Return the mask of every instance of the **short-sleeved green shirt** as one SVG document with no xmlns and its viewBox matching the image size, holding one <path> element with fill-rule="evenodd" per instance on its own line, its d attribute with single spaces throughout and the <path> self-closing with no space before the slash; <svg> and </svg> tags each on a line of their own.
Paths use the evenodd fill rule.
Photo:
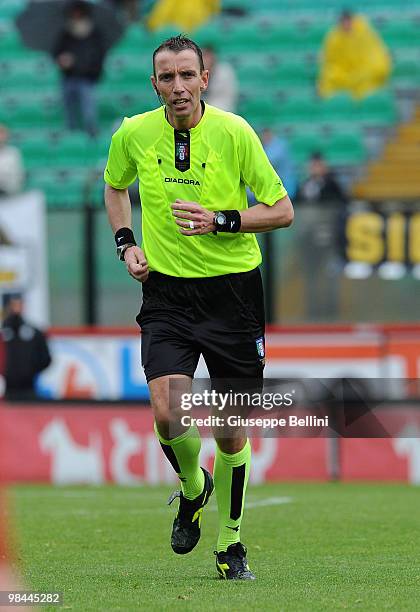
<svg viewBox="0 0 420 612">
<path fill-rule="evenodd" d="M 251 233 L 224 233 L 187 236 L 181 234 L 173 216 L 171 206 L 177 198 L 198 203 L 212 211 L 228 209 L 245 210 L 247 206 L 246 185 L 250 187 L 259 202 L 272 205 L 287 194 L 283 184 L 270 163 L 256 134 L 243 118 L 206 104 L 204 114 L 196 127 L 190 129 L 190 168 L 184 172 L 175 168 L 175 131 L 167 120 L 163 107 L 124 120 L 113 136 L 104 178 L 109 185 L 117 189 L 126 189 L 138 176 L 142 209 L 142 245 L 150 270 L 178 277 L 208 277 L 251 270 L 261 263 L 261 254 L 255 235 Z"/>
</svg>

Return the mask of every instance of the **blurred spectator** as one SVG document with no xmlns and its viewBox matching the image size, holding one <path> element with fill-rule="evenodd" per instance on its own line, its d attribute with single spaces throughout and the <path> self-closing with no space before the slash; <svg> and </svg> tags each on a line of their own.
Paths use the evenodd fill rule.
<svg viewBox="0 0 420 612">
<path fill-rule="evenodd" d="M 7 298 L 5 305 L 5 316 L 2 328 L 2 333 L 5 350 L 5 362 L 4 375 L 6 383 L 6 399 L 24 400 L 36 398 L 35 385 L 36 376 L 50 365 L 51 358 L 46 338 L 44 333 L 27 323 L 22 316 L 23 306 L 21 297 L 17 295 L 12 295 Z"/>
<path fill-rule="evenodd" d="M 9 196 L 14 195 L 22 191 L 24 184 L 24 170 L 22 158 L 20 151 L 15 147 L 8 144 L 9 134 L 8 130 L 5 126 L 0 124 L 0 196 Z"/>
<path fill-rule="evenodd" d="M 385 84 L 390 74 L 391 68 L 391 57 L 382 39 L 370 25 L 366 18 L 360 15 L 354 15 L 349 11 L 343 11 L 336 26 L 327 34 L 321 54 L 321 69 L 318 85 L 318 89 L 321 96 L 328 97 L 341 92 L 348 93 L 355 98 L 363 98 Z"/>
<path fill-rule="evenodd" d="M 8 235 L 7 231 L 5 230 L 0 226 L 0 246 L 10 246 L 13 244 L 11 240 Z"/>
<path fill-rule="evenodd" d="M 333 172 L 320 152 L 314 152 L 309 159 L 307 177 L 299 188 L 296 198 L 296 200 L 305 203 L 321 203 L 332 206 L 331 210 L 330 219 L 334 228 L 334 236 L 332 240 L 336 247 L 338 255 L 342 258 L 344 257 L 346 240 L 345 235 L 345 229 L 347 214 L 348 195 L 342 187 Z"/>
<path fill-rule="evenodd" d="M 266 153 L 271 163 L 278 174 L 281 178 L 290 198 L 293 199 L 296 194 L 297 188 L 297 179 L 295 167 L 286 139 L 277 135 L 269 128 L 264 128 L 261 133 L 261 139 Z"/>
<path fill-rule="evenodd" d="M 298 238 L 305 247 L 302 251 L 302 264 L 304 284 L 304 301 L 307 319 L 312 321 L 325 320 L 326 316 L 338 317 L 340 305 L 340 288 L 339 279 L 343 269 L 345 254 L 345 226 L 347 210 L 346 204 L 348 200 L 346 192 L 342 188 L 323 156 L 320 152 L 314 152 L 309 159 L 307 177 L 299 188 L 295 200 L 300 204 L 306 204 L 304 229 L 300 231 Z M 324 270 L 321 275 L 320 269 Z"/>
<path fill-rule="evenodd" d="M 91 17 L 91 8 L 81 0 L 77 0 L 69 5 L 66 27 L 58 41 L 53 55 L 62 73 L 62 80 L 63 98 L 67 125 L 70 130 L 76 130 L 81 116 L 83 128 L 93 137 L 97 132 L 97 116 L 95 96 L 95 84 L 100 78 L 106 53 L 100 32 L 96 27 Z"/>
<path fill-rule="evenodd" d="M 152 30 L 157 30 L 166 26 L 175 26 L 186 32 L 190 32 L 202 25 L 213 16 L 220 12 L 220 0 L 194 0 L 193 2 L 174 0 L 156 0 L 153 5 L 146 19 L 147 27 Z"/>
<path fill-rule="evenodd" d="M 238 96 L 238 81 L 233 67 L 228 62 L 219 62 L 214 48 L 206 45 L 203 49 L 203 58 L 205 68 L 209 70 L 210 75 L 208 88 L 202 97 L 206 102 L 223 110 L 235 113 L 236 109 Z"/>
<path fill-rule="evenodd" d="M 314 152 L 311 156 L 309 161 L 308 168 L 307 177 L 299 188 L 297 196 L 298 200 L 309 202 L 326 202 L 339 201 L 345 203 L 347 202 L 347 196 L 336 178 L 334 173 L 329 167 L 321 152 Z"/>
</svg>

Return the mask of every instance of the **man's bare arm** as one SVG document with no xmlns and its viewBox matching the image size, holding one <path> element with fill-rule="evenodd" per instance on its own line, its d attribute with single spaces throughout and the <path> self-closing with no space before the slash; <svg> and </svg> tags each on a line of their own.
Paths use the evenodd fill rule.
<svg viewBox="0 0 420 612">
<path fill-rule="evenodd" d="M 294 215 L 292 203 L 287 195 L 271 206 L 261 203 L 245 210 L 240 210 L 241 220 L 241 225 L 240 232 L 248 233 L 263 232 L 290 226 L 293 221 Z M 215 230 L 214 219 L 214 212 L 206 209 L 196 202 L 186 202 L 182 200 L 178 200 L 171 206 L 177 224 L 180 228 L 180 232 L 185 235 L 197 235 L 209 233 Z M 194 229 L 191 228 L 190 221 L 193 221 Z"/>
<path fill-rule="evenodd" d="M 108 219 L 114 234 L 120 229 L 124 227 L 131 228 L 131 203 L 127 189 L 121 190 L 116 189 L 106 184 L 105 189 L 105 204 L 108 216 Z M 137 246 L 131 246 L 126 249 L 124 253 L 124 260 L 126 264 L 127 270 L 134 279 L 141 282 L 147 280 L 149 272 L 146 258 L 141 248 Z"/>
<path fill-rule="evenodd" d="M 114 234 L 119 229 L 125 227 L 131 228 L 131 206 L 128 189 L 119 190 L 114 188 L 107 184 L 105 185 L 105 204 L 109 222 Z"/>
<path fill-rule="evenodd" d="M 292 223 L 294 218 L 294 213 L 292 204 L 288 196 L 277 201 L 272 207 L 265 204 L 258 204 L 240 212 L 241 216 L 241 227 L 240 232 L 257 232 L 263 232 L 285 227 L 289 227 Z"/>
</svg>

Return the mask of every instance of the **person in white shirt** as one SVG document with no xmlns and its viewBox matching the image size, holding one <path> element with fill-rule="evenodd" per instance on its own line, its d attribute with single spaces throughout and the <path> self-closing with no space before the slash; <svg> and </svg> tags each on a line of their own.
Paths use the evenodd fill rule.
<svg viewBox="0 0 420 612">
<path fill-rule="evenodd" d="M 205 68 L 209 70 L 210 76 L 208 88 L 203 98 L 207 103 L 225 111 L 232 112 L 236 112 L 237 109 L 238 95 L 239 88 L 237 78 L 233 68 L 228 62 L 219 62 L 214 48 L 210 46 L 203 47 L 203 57 Z"/>
<path fill-rule="evenodd" d="M 18 148 L 8 144 L 9 134 L 7 127 L 0 124 L 0 196 L 12 196 L 22 191 L 24 183 L 24 170 L 22 157 Z"/>
</svg>

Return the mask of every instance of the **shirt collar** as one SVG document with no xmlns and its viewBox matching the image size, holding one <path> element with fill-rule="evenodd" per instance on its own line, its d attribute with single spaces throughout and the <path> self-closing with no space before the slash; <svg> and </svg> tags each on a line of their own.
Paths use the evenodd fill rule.
<svg viewBox="0 0 420 612">
<path fill-rule="evenodd" d="M 197 125 L 192 128 L 187 129 L 191 134 L 198 133 L 201 129 L 203 124 L 204 124 L 207 117 L 206 109 L 206 105 L 204 101 L 200 100 L 202 111 L 202 115 L 200 120 Z M 167 117 L 166 107 L 164 105 L 163 110 L 164 108 L 165 125 L 171 129 L 171 130 L 175 130 L 171 124 L 170 125 L 169 121 Z M 181 130 L 184 131 L 188 131 L 186 130 Z"/>
</svg>

